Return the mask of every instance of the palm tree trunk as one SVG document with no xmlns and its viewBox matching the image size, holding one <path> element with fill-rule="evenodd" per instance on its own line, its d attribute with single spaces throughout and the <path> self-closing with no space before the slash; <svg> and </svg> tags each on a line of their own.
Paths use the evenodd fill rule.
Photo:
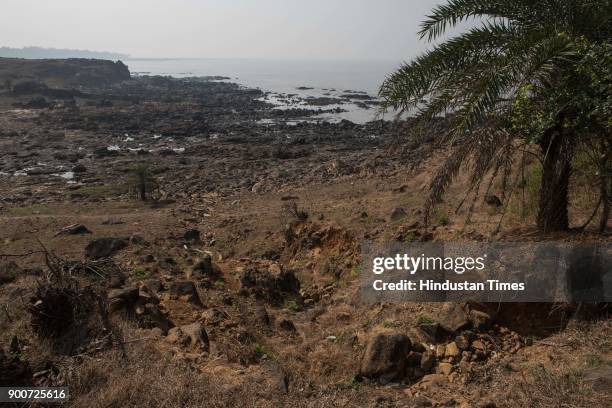
<svg viewBox="0 0 612 408">
<path fill-rule="evenodd" d="M 561 231 L 569 229 L 568 206 L 568 192 L 571 169 L 571 161 L 573 150 L 570 136 L 563 130 L 561 125 L 547 131 L 541 144 L 544 155 L 542 179 L 539 200 L 539 209 L 537 217 L 537 227 L 544 232 Z"/>
<path fill-rule="evenodd" d="M 600 140 L 600 144 L 601 154 L 598 168 L 600 179 L 600 198 L 603 203 L 603 209 L 598 232 L 603 233 L 607 231 L 612 204 L 612 169 L 610 166 L 609 162 L 612 152 L 612 136 L 608 131 L 607 133 L 602 128 L 601 132 L 602 136 Z"/>
<path fill-rule="evenodd" d="M 603 210 L 601 218 L 599 227 L 599 231 L 602 233 L 606 231 L 608 225 L 608 221 L 610 217 L 611 204 L 612 196 L 611 198 L 612 190 L 612 182 L 609 182 L 608 178 L 606 174 L 600 174 L 601 180 L 601 197 L 603 204 Z"/>
</svg>

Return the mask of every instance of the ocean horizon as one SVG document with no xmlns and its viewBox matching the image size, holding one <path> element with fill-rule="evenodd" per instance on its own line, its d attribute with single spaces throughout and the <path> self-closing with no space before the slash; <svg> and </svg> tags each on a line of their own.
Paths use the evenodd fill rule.
<svg viewBox="0 0 612 408">
<path fill-rule="evenodd" d="M 229 77 L 228 81 L 234 82 L 247 87 L 257 88 L 270 93 L 266 100 L 282 109 L 299 107 L 314 108 L 303 101 L 298 103 L 286 103 L 286 95 L 296 95 L 302 98 L 340 97 L 348 92 L 366 93 L 373 97 L 377 96 L 379 87 L 387 76 L 400 66 L 401 61 L 379 60 L 364 61 L 354 60 L 295 59 L 220 58 L 134 58 L 123 61 L 134 75 L 161 75 L 179 78 L 191 77 L 218 76 Z M 364 123 L 378 118 L 379 109 L 371 106 L 365 107 L 361 104 L 345 103 L 346 104 L 325 106 L 326 109 L 337 107 L 347 111 L 339 113 L 322 115 L 320 119 L 334 121 L 345 119 L 358 123 Z"/>
</svg>

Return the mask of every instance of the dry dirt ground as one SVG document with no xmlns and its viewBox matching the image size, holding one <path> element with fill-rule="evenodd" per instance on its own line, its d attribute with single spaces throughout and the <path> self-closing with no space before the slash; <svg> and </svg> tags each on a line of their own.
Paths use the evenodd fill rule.
<svg viewBox="0 0 612 408">
<path fill-rule="evenodd" d="M 127 192 L 130 166 L 142 160 L 137 155 L 77 159 L 89 169 L 74 185 L 50 175 L 0 176 L 0 278 L 0 381 L 42 385 L 69 385 L 73 407 L 150 406 L 226 406 L 517 407 L 600 407 L 612 405 L 612 324 L 605 313 L 587 321 L 576 318 L 572 305 L 459 305 L 428 303 L 362 305 L 359 294 L 360 246 L 364 240 L 569 240 L 609 242 L 610 238 L 591 231 L 540 236 L 531 226 L 532 212 L 522 218 L 519 203 L 501 209 L 477 200 L 469 224 L 464 209 L 454 212 L 465 191 L 467 175 L 462 174 L 439 205 L 431 226 L 423 227 L 421 208 L 427 193 L 427 184 L 446 153 L 424 154 L 422 160 L 396 153 L 383 143 L 347 149 L 351 139 L 312 142 L 305 156 L 303 144 L 288 146 L 289 155 L 271 155 L 269 144 L 252 145 L 242 140 L 209 137 L 195 142 L 182 154 L 146 158 L 157 169 L 164 199 L 143 203 Z M 6 109 L 1 117 L 5 126 L 0 145 L 18 155 L 2 155 L 8 166 L 32 157 L 19 155 L 21 143 L 34 133 L 28 152 L 50 157 L 54 153 L 27 124 L 39 111 Z M 90 241 L 111 237 L 124 243 L 107 264 L 98 264 L 84 255 Z M 50 292 L 71 303 L 68 323 L 51 319 L 53 328 L 40 322 L 52 300 Z M 58 138 L 58 151 L 72 152 L 79 140 L 92 150 L 96 134 L 72 129 Z M 572 205 L 572 221 L 577 225 L 589 216 L 589 206 L 581 202 Z M 439 331 L 450 315 L 466 321 L 458 330 Z M 88 234 L 58 234 L 66 225 L 85 225 Z M 38 120 L 44 127 L 56 123 L 63 114 L 50 112 Z M 220 182 L 207 190 L 198 182 L 212 175 Z M 500 234 L 492 235 L 504 213 Z M 366 375 L 373 370 L 391 375 Z"/>
</svg>

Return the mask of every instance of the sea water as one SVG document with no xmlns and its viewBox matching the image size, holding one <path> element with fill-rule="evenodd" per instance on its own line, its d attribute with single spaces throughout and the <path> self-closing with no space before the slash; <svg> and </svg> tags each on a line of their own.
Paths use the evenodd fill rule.
<svg viewBox="0 0 612 408">
<path fill-rule="evenodd" d="M 289 103 L 279 101 L 276 97 L 286 95 L 297 94 L 301 99 L 309 97 L 329 97 L 338 98 L 350 91 L 364 92 L 376 98 L 379 89 L 385 78 L 400 66 L 400 61 L 379 60 L 365 61 L 351 60 L 302 60 L 262 59 L 132 59 L 124 61 L 134 75 L 166 75 L 178 78 L 196 76 L 217 76 L 230 77 L 229 81 L 270 92 L 267 101 L 275 104 L 281 109 L 296 107 L 328 110 L 338 107 L 348 112 L 321 115 L 318 119 L 333 121 L 345 119 L 358 123 L 362 123 L 379 118 L 392 119 L 392 113 L 381 116 L 378 106 L 371 106 L 369 110 L 352 103 L 322 106 L 309 106 L 307 102 Z"/>
</svg>

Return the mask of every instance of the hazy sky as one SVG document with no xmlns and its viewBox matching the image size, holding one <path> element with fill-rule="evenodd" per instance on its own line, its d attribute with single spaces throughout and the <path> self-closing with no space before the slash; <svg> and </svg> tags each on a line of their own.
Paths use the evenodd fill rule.
<svg viewBox="0 0 612 408">
<path fill-rule="evenodd" d="M 425 45 L 417 37 L 418 24 L 433 7 L 443 0 L 167 0 L 2 0 L 0 19 L 0 45 L 13 47 L 32 46 L 81 49 L 126 53 L 134 57 L 228 57 L 390 59 L 395 60 L 410 57 L 424 49 Z"/>
</svg>

